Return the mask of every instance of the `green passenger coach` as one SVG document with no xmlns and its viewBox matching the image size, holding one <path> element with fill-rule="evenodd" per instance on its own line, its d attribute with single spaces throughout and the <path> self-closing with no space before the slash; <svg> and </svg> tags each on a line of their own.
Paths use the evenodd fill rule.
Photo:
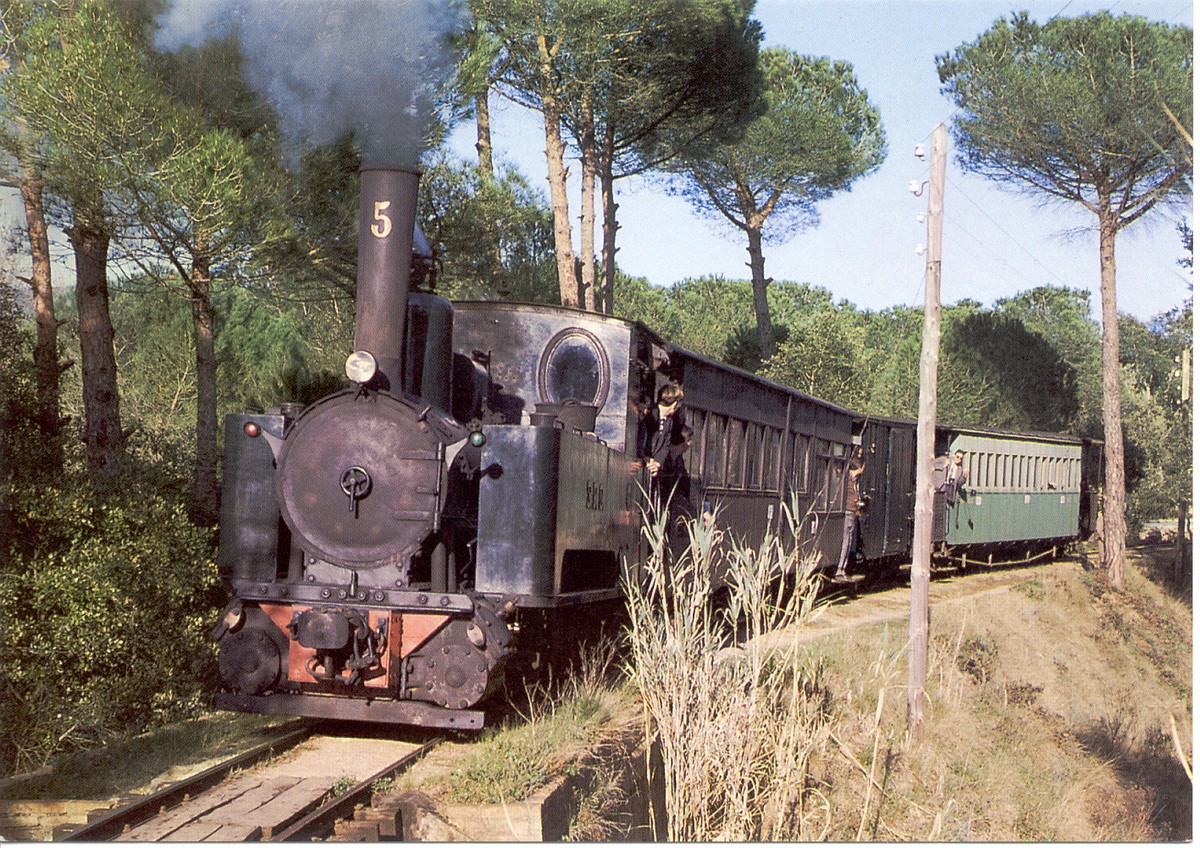
<svg viewBox="0 0 1200 848">
<path fill-rule="evenodd" d="M 965 485 L 939 495 L 935 516 L 935 539 L 954 549 L 1009 543 L 1027 546 L 1034 541 L 1069 540 L 1078 537 L 1081 529 L 1081 505 L 1093 503 L 1092 478 L 1085 466 L 1088 458 L 1084 440 L 1061 436 L 1017 434 L 956 428 L 952 430 L 939 428 L 939 462 L 934 481 L 944 480 L 944 466 L 961 450 L 967 474 Z"/>
</svg>

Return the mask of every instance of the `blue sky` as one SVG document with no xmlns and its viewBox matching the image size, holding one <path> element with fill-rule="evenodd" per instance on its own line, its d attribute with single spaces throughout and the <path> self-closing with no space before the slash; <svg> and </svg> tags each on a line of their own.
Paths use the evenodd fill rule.
<svg viewBox="0 0 1200 848">
<path fill-rule="evenodd" d="M 990 0 L 930 0 L 918 3 L 880 0 L 759 0 L 756 15 L 765 28 L 764 46 L 784 46 L 798 52 L 849 61 L 883 117 L 890 153 L 880 169 L 821 206 L 819 223 L 765 249 L 767 276 L 819 285 L 864 310 L 923 303 L 924 257 L 915 251 L 926 242 L 925 225 L 916 218 L 926 210 L 928 191 L 918 198 L 908 192 L 909 180 L 927 178 L 929 162 L 914 158 L 914 145 L 928 142 L 934 126 L 951 119 L 954 106 L 940 92 L 933 58 L 973 39 L 1015 9 L 1027 10 L 1041 23 L 1057 14 L 1072 17 L 1098 11 L 1137 14 L 1174 24 L 1192 25 L 1193 10 L 1188 0 L 1162 2 L 1065 0 L 1018 5 Z M 954 163 L 952 148 L 946 188 L 942 283 L 943 303 L 971 298 L 986 304 L 1045 283 L 1091 290 L 1094 315 L 1099 316 L 1099 251 L 1093 215 L 1075 207 L 1045 204 L 965 172 Z M 632 179 L 619 182 L 619 267 L 658 286 L 712 273 L 739 280 L 749 278 L 744 237 L 730 225 L 696 216 L 686 201 L 672 197 L 649 180 Z M 1183 252 L 1175 227 L 1180 220 L 1192 221 L 1191 206 L 1138 222 L 1117 237 L 1118 301 L 1121 310 L 1144 320 L 1182 303 L 1189 296 L 1187 272 L 1175 264 Z M 517 166 L 533 186 L 546 188 L 544 147 L 539 116 L 494 98 L 493 133 L 499 158 Z M 463 127 L 453 136 L 457 151 L 464 157 L 473 157 L 473 127 Z M 579 190 L 572 188 L 572 217 L 578 222 Z"/>
</svg>

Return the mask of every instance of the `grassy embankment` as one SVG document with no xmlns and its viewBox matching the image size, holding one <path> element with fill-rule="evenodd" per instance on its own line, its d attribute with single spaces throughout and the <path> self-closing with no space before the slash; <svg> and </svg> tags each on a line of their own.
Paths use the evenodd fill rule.
<svg viewBox="0 0 1200 848">
<path fill-rule="evenodd" d="M 827 797 L 832 813 L 828 838 L 881 840 L 1098 841 L 1182 840 L 1191 838 L 1191 781 L 1182 762 L 1192 760 L 1192 640 L 1190 594 L 1182 598 L 1164 588 L 1169 568 L 1168 550 L 1132 551 L 1126 592 L 1111 592 L 1102 573 L 1075 564 L 1041 570 L 1008 589 L 933 607 L 931 629 L 928 725 L 924 744 L 911 746 L 906 733 L 907 632 L 903 624 L 878 624 L 822 638 L 812 647 L 825 661 L 824 680 L 832 702 L 825 755 L 813 769 L 812 786 Z"/>
<path fill-rule="evenodd" d="M 737 551 L 728 563 L 738 580 L 728 608 L 737 611 L 743 636 L 779 627 L 804 639 L 764 639 L 730 650 L 722 616 L 709 605 L 665 602 L 660 581 L 634 604 L 631 648 L 623 663 L 646 695 L 643 710 L 662 743 L 666 772 L 664 837 L 695 840 L 821 839 L 839 841 L 1134 841 L 1191 838 L 1191 782 L 1183 764 L 1191 759 L 1191 598 L 1166 589 L 1170 553 L 1163 548 L 1131 553 L 1127 591 L 1111 592 L 1103 574 L 1073 563 L 1009 572 L 1012 585 L 977 596 L 937 601 L 932 611 L 926 740 L 915 746 L 906 733 L 907 623 L 875 613 L 889 605 L 870 595 L 848 606 L 870 622 L 809 637 L 831 618 L 807 608 L 807 594 L 773 596 L 773 576 L 804 567 L 769 545 L 752 554 Z M 630 686 L 606 683 L 602 660 L 593 659 L 593 673 L 572 682 L 565 700 L 536 699 L 527 717 L 488 734 L 447 776 L 446 795 L 456 801 L 514 800 L 556 774 L 586 765 L 599 776 L 572 833 L 582 839 L 618 838 L 626 801 L 595 752 L 612 739 L 611 717 L 629 715 Z M 700 533 L 690 552 L 703 562 L 712 540 Z M 687 556 L 672 572 L 677 585 L 693 578 Z"/>
</svg>

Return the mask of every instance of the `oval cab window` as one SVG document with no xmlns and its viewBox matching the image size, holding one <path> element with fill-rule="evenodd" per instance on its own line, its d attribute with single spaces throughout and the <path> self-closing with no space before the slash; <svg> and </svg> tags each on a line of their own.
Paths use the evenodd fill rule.
<svg viewBox="0 0 1200 848">
<path fill-rule="evenodd" d="M 609 365 L 602 346 L 595 336 L 579 328 L 570 328 L 559 333 L 551 339 L 542 356 L 538 372 L 539 394 L 544 402 L 559 403 L 571 400 L 603 407 L 608 391 Z"/>
</svg>

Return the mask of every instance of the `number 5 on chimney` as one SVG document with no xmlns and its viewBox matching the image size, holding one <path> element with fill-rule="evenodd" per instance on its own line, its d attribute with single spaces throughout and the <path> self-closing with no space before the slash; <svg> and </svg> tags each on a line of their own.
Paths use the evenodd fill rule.
<svg viewBox="0 0 1200 848">
<path fill-rule="evenodd" d="M 377 238 L 382 239 L 387 238 L 392 229 L 392 223 L 391 218 L 384 212 L 391 206 L 391 201 L 377 201 L 374 205 L 374 219 L 377 223 L 373 224 L 371 228 L 372 234 Z"/>
</svg>

